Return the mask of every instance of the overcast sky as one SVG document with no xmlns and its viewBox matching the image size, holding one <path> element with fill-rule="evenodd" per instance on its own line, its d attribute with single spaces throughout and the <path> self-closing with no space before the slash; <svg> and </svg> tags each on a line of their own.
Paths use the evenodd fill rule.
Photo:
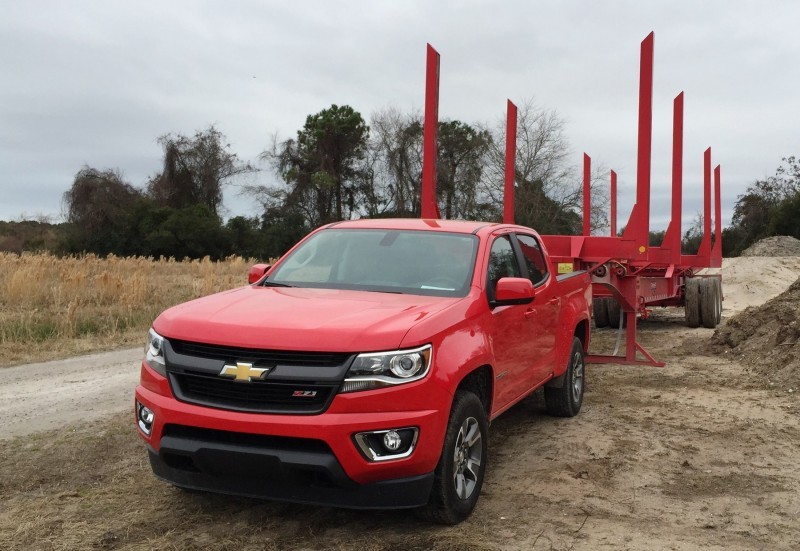
<svg viewBox="0 0 800 551">
<path fill-rule="evenodd" d="M 190 134 L 213 123 L 227 135 L 234 151 L 244 160 L 254 161 L 275 132 L 290 138 L 303 124 L 306 116 L 334 104 L 350 104 L 366 118 L 389 105 L 409 112 L 423 107 L 425 48 L 428 41 L 441 53 L 440 117 L 473 122 L 493 122 L 504 117 L 506 97 L 519 103 L 532 97 L 540 107 L 555 109 L 564 120 L 576 167 L 583 151 L 619 174 L 620 227 L 625 223 L 634 198 L 639 54 L 641 39 L 654 30 L 655 46 L 652 230 L 665 228 L 669 212 L 672 98 L 685 90 L 684 223 L 702 208 L 702 150 L 711 145 L 713 165 L 722 164 L 724 225 L 728 225 L 735 198 L 754 180 L 773 174 L 784 156 L 800 154 L 799 2 L 677 1 L 531 1 L 199 2 L 114 2 L 102 1 L 34 2 L 0 1 L 0 219 L 61 215 L 61 199 L 81 165 L 120 169 L 128 181 L 139 187 L 160 168 L 161 152 L 155 138 L 169 132 Z M 231 191 L 226 194 L 227 215 L 256 214 L 257 207 Z"/>
</svg>

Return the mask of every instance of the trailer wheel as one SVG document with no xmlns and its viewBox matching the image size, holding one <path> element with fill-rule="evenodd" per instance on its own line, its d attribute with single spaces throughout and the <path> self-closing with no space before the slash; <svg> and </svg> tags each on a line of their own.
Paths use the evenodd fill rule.
<svg viewBox="0 0 800 551">
<path fill-rule="evenodd" d="M 718 303 L 717 316 L 716 320 L 717 326 L 721 322 L 722 300 L 722 284 L 721 279 L 715 279 L 714 280 L 717 292 L 717 299 Z"/>
<path fill-rule="evenodd" d="M 699 327 L 701 321 L 700 302 L 700 281 L 691 277 L 690 279 L 686 279 L 685 286 L 685 317 L 687 325 L 692 328 Z"/>
<path fill-rule="evenodd" d="M 712 329 L 716 327 L 721 316 L 721 309 L 720 292 L 719 292 L 716 279 L 712 278 L 705 278 L 700 283 L 700 295 L 701 315 L 703 326 L 706 328 Z"/>
<path fill-rule="evenodd" d="M 592 302 L 594 320 L 596 329 L 606 327 L 609 325 L 609 321 L 607 303 L 607 299 L 603 298 L 594 298 Z"/>
<path fill-rule="evenodd" d="M 583 344 L 580 339 L 574 336 L 563 384 L 559 388 L 546 386 L 544 390 L 546 407 L 549 414 L 561 417 L 573 417 L 580 411 L 585 387 L 585 364 Z"/>
<path fill-rule="evenodd" d="M 488 424 L 487 415 L 480 400 L 474 393 L 462 390 L 456 392 L 447 427 L 442 453 L 434 473 L 434 482 L 428 504 L 414 511 L 418 516 L 429 521 L 449 525 L 454 525 L 466 519 L 474 509 L 480 493 L 485 472 L 488 452 Z"/>
<path fill-rule="evenodd" d="M 616 329 L 620 327 L 620 319 L 622 319 L 622 327 L 626 327 L 627 317 L 621 308 L 621 305 L 613 298 L 607 298 L 608 323 L 610 327 Z"/>
</svg>

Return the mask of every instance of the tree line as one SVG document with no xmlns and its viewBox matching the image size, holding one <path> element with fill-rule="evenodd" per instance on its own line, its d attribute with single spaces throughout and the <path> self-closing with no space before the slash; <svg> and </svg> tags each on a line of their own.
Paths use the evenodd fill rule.
<svg viewBox="0 0 800 551">
<path fill-rule="evenodd" d="M 65 224 L 48 227 L 48 238 L 32 238 L 27 242 L 63 253 L 93 252 L 99 254 L 219 258 L 233 254 L 259 258 L 276 258 L 314 227 L 334 221 L 364 217 L 417 217 L 420 213 L 423 125 L 422 115 L 388 108 L 373 114 L 368 123 L 353 107 L 334 105 L 309 116 L 293 138 L 274 137 L 258 159 L 268 168 L 259 169 L 234 154 L 223 133 L 213 125 L 190 136 L 169 133 L 157 139 L 163 150 L 161 170 L 139 188 L 127 181 L 119 169 L 80 168 L 64 198 Z M 541 109 L 530 100 L 519 107 L 515 175 L 515 216 L 518 223 L 536 228 L 542 234 L 580 234 L 581 228 L 582 184 L 564 130 L 564 123 L 554 110 Z M 443 218 L 497 221 L 501 220 L 505 146 L 505 121 L 492 124 L 445 120 L 438 126 L 437 199 Z M 737 199 L 732 225 L 723 231 L 724 255 L 735 255 L 759 238 L 779 233 L 800 237 L 800 168 L 795 158 L 790 156 L 772 177 L 755 182 Z M 260 170 L 272 172 L 274 183 L 239 185 L 239 189 L 261 205 L 259 216 L 222 218 L 223 189 Z M 592 173 L 592 229 L 598 233 L 608 227 L 606 172 L 600 166 Z M 27 249 L 25 239 L 9 237 L 8 228 L 0 227 L 0 249 Z M 699 220 L 684 236 L 685 253 L 695 252 L 702 224 Z"/>
<path fill-rule="evenodd" d="M 756 181 L 749 186 L 744 193 L 738 197 L 734 207 L 731 225 L 723 230 L 723 256 L 737 256 L 754 242 L 766 237 L 778 235 L 787 235 L 800 239 L 800 159 L 791 156 L 783 158 L 774 175 Z"/>
<path fill-rule="evenodd" d="M 220 258 L 231 254 L 267 258 L 279 256 L 314 227 L 334 221 L 364 217 L 415 217 L 420 215 L 423 126 L 422 115 L 388 108 L 371 115 L 369 123 L 353 107 L 333 105 L 309 116 L 293 138 L 281 139 L 275 135 L 259 159 L 276 178 L 274 183 L 241 185 L 239 190 L 262 205 L 259 217 L 235 216 L 224 221 L 221 215 L 222 190 L 244 174 L 259 172 L 254 166 L 241 160 L 232 150 L 225 137 L 214 125 L 191 136 L 168 134 L 158 140 L 163 149 L 162 170 L 140 188 L 128 183 L 118 169 L 81 168 L 64 197 L 66 223 L 60 248 L 67 253 L 93 252 L 101 254 Z M 542 233 L 578 233 L 581 228 L 581 185 L 579 172 L 569 161 L 570 154 L 561 119 L 554 111 L 540 109 L 530 100 L 519 109 L 516 175 L 516 216 L 519 223 L 535 227 Z M 438 126 L 437 198 L 443 218 L 499 221 L 502 217 L 505 124 L 471 124 L 456 120 L 444 120 Z M 593 227 L 607 226 L 606 200 L 599 176 L 595 178 Z"/>
</svg>

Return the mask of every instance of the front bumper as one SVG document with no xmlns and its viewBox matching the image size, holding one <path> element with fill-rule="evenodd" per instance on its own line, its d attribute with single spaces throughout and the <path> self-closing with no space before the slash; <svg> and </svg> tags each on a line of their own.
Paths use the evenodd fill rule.
<svg viewBox="0 0 800 551">
<path fill-rule="evenodd" d="M 242 412 L 211 408 L 179 401 L 173 396 L 167 380 L 143 364 L 141 384 L 136 388 L 136 399 L 156 413 L 150 436 L 139 433 L 147 443 L 155 476 L 182 487 L 254 497 L 357 508 L 393 508 L 414 507 L 426 503 L 433 480 L 433 472 L 439 459 L 452 397 L 438 384 L 430 380 L 411 383 L 402 387 L 337 395 L 326 412 L 318 415 L 285 415 Z M 415 449 L 409 457 L 381 462 L 369 462 L 358 449 L 353 436 L 360 432 L 388 429 L 417 426 L 419 434 Z"/>
<path fill-rule="evenodd" d="M 427 503 L 433 482 L 433 473 L 358 485 L 348 477 L 330 450 L 323 442 L 300 439 L 249 436 L 231 437 L 232 433 L 184 428 L 185 430 L 172 431 L 161 439 L 160 452 L 148 448 L 150 461 L 154 474 L 161 479 L 184 488 L 250 497 L 360 509 L 413 508 Z"/>
</svg>

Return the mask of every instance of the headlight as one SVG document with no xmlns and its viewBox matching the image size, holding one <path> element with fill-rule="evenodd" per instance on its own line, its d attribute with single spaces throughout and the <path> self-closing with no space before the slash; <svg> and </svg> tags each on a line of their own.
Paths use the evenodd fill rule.
<svg viewBox="0 0 800 551">
<path fill-rule="evenodd" d="M 344 393 L 378 388 L 415 381 L 424 377 L 428 372 L 430 367 L 432 354 L 432 345 L 428 345 L 415 349 L 386 352 L 361 354 L 357 356 L 349 370 L 340 392 Z"/>
<path fill-rule="evenodd" d="M 166 376 L 166 371 L 163 348 L 163 343 L 164 339 L 151 328 L 148 334 L 147 342 L 145 346 L 145 363 L 155 371 L 163 376 Z"/>
</svg>

